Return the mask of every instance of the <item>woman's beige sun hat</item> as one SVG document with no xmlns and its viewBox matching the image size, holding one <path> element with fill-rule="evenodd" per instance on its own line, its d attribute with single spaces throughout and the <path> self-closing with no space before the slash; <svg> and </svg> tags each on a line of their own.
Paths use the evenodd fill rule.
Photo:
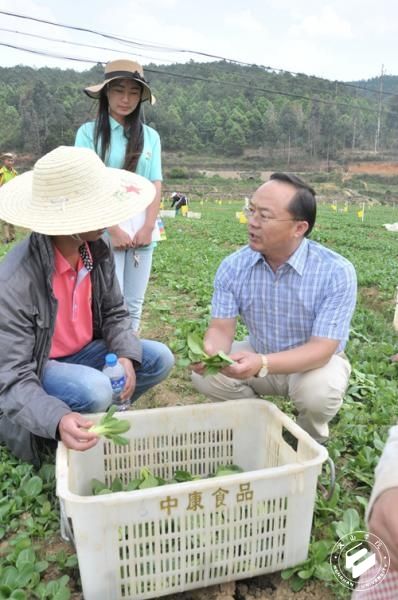
<svg viewBox="0 0 398 600">
<path fill-rule="evenodd" d="M 33 170 L 15 177 L 0 188 L 0 218 L 9 223 L 26 228 L 39 233 L 50 235 L 68 235 L 94 231 L 115 225 L 143 211 L 155 198 L 155 187 L 150 181 L 139 175 L 124 170 L 106 167 L 93 150 L 84 148 L 61 146 L 44 156 L 35 163 Z"/>
<path fill-rule="evenodd" d="M 142 92 L 141 101 L 146 101 L 147 99 L 151 105 L 155 104 L 155 98 L 151 92 L 148 82 L 145 80 L 142 66 L 138 63 L 134 61 L 126 59 L 119 59 L 107 63 L 105 67 L 104 80 L 102 83 L 85 88 L 84 91 L 89 97 L 96 99 L 100 97 L 101 90 L 111 81 L 118 79 L 131 79 L 140 83 L 142 87 Z"/>
</svg>

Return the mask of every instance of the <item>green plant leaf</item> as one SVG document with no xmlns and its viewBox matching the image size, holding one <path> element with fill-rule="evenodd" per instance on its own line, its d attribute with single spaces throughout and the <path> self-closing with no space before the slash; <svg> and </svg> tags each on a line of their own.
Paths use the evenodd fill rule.
<svg viewBox="0 0 398 600">
<path fill-rule="evenodd" d="M 359 529 L 360 522 L 360 518 L 358 513 L 354 508 L 350 508 L 345 510 L 343 514 L 343 520 L 337 523 L 336 528 L 336 535 L 340 538 Z"/>
<path fill-rule="evenodd" d="M 0 585 L 0 600 L 5 600 L 9 598 L 12 592 L 12 588 L 7 585 L 1 584 Z"/>
<path fill-rule="evenodd" d="M 111 487 L 111 491 L 114 492 L 118 492 L 123 490 L 123 484 L 120 478 L 119 477 L 115 477 L 115 478 L 112 482 Z"/>
<path fill-rule="evenodd" d="M 315 569 L 315 573 L 314 573 L 316 578 L 323 581 L 332 581 L 334 580 L 334 576 L 332 568 L 329 562 L 324 562 L 324 563 L 316 565 Z"/>
<path fill-rule="evenodd" d="M 12 589 L 17 588 L 16 583 L 18 575 L 18 573 L 17 569 L 13 566 L 6 566 L 3 571 L 1 577 L 0 584 L 8 586 Z"/>
<path fill-rule="evenodd" d="M 191 352 L 195 355 L 201 360 L 208 356 L 204 351 L 203 346 L 203 342 L 200 338 L 199 335 L 193 332 L 190 332 L 187 337 L 187 343 L 189 348 Z"/>
<path fill-rule="evenodd" d="M 297 574 L 294 574 L 292 578 L 290 580 L 290 586 L 293 591 L 296 592 L 300 591 L 306 585 L 306 581 L 305 579 L 301 579 Z"/>
<path fill-rule="evenodd" d="M 24 549 L 19 552 L 16 562 L 16 566 L 18 570 L 21 570 L 25 565 L 26 564 L 32 564 L 36 561 L 36 556 L 34 550 L 30 547 L 25 549 Z"/>
<path fill-rule="evenodd" d="M 304 569 L 303 569 L 297 572 L 298 577 L 305 580 L 310 578 L 313 576 L 315 569 L 315 567 L 310 567 L 312 568 Z"/>
<path fill-rule="evenodd" d="M 13 590 L 13 591 L 10 597 L 10 600 L 28 600 L 28 596 L 27 595 L 23 590 L 19 589 L 20 590 Z"/>
<path fill-rule="evenodd" d="M 41 478 L 37 476 L 33 476 L 28 480 L 25 483 L 22 488 L 23 492 L 29 497 L 33 498 L 38 496 L 41 492 L 43 488 L 43 482 Z"/>
</svg>

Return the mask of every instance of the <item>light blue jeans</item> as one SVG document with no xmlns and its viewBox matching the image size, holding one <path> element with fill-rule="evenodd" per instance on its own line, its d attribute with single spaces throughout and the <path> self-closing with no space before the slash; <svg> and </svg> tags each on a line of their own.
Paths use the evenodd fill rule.
<svg viewBox="0 0 398 600">
<path fill-rule="evenodd" d="M 114 250 L 116 275 L 130 315 L 133 324 L 133 328 L 136 333 L 139 329 L 145 295 L 149 280 L 152 264 L 153 246 L 149 246 L 144 249 Z M 138 260 L 138 265 L 134 258 L 134 254 Z"/>
<path fill-rule="evenodd" d="M 95 340 L 73 355 L 48 361 L 42 377 L 42 386 L 47 393 L 61 399 L 75 412 L 85 412 L 90 413 L 106 411 L 112 401 L 112 390 L 109 378 L 102 373 L 106 355 L 108 350 L 103 340 Z M 141 340 L 143 351 L 142 362 L 140 366 L 136 368 L 136 387 L 131 402 L 136 400 L 149 389 L 165 379 L 174 365 L 174 357 L 168 347 L 160 342 L 148 340 Z"/>
</svg>

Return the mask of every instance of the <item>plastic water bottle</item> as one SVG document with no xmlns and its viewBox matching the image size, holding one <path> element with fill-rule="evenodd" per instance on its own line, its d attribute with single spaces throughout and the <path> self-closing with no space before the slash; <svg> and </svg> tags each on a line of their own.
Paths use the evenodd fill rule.
<svg viewBox="0 0 398 600">
<path fill-rule="evenodd" d="M 102 372 L 109 377 L 113 392 L 112 399 L 112 403 L 118 406 L 119 411 L 127 410 L 129 407 L 129 402 L 121 402 L 120 395 L 124 388 L 126 381 L 125 372 L 115 353 L 108 353 L 105 357 L 105 365 Z"/>
</svg>

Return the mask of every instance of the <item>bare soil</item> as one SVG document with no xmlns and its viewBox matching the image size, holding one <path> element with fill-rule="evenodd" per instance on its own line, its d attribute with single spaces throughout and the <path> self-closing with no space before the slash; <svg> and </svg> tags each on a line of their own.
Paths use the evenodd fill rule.
<svg viewBox="0 0 398 600">
<path fill-rule="evenodd" d="M 398 162 L 361 162 L 349 164 L 347 169 L 348 173 L 355 174 L 368 174 L 373 175 L 394 176 L 398 175 Z"/>
</svg>

